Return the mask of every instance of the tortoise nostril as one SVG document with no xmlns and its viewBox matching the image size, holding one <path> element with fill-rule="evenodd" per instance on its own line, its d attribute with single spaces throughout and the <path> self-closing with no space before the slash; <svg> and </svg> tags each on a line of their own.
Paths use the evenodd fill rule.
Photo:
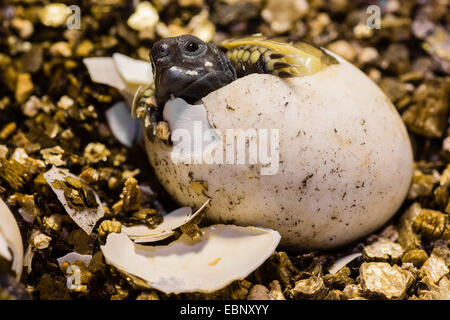
<svg viewBox="0 0 450 320">
<path fill-rule="evenodd" d="M 163 43 L 159 43 L 154 46 L 151 51 L 152 51 L 152 55 L 155 59 L 155 60 L 166 57 L 169 53 L 169 48 L 167 44 Z"/>
</svg>

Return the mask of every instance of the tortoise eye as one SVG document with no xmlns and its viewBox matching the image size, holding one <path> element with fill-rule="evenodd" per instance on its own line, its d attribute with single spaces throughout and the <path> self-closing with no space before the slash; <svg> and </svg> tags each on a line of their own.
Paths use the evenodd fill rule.
<svg viewBox="0 0 450 320">
<path fill-rule="evenodd" d="M 186 46 L 186 50 L 189 52 L 193 53 L 197 51 L 199 48 L 199 44 L 195 42 L 189 42 Z"/>
</svg>

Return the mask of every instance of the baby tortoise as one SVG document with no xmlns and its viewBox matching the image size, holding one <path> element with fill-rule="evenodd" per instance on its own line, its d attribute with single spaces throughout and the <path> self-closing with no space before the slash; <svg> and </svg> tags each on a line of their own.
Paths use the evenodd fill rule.
<svg viewBox="0 0 450 320">
<path fill-rule="evenodd" d="M 287 42 L 279 38 L 269 39 L 262 36 L 255 36 L 225 41 L 218 47 L 211 43 L 206 43 L 193 35 L 183 35 L 176 37 L 163 39 L 155 43 L 151 50 L 150 57 L 154 78 L 154 84 L 141 94 L 138 90 L 133 103 L 132 113 L 134 117 L 143 119 L 147 133 L 152 134 L 163 140 L 168 140 L 170 134 L 167 123 L 162 120 L 162 110 L 166 101 L 173 97 L 183 98 L 187 102 L 192 104 L 212 92 L 239 78 L 253 73 L 270 74 L 283 78 L 313 74 L 338 61 L 321 49 L 303 42 Z"/>
</svg>

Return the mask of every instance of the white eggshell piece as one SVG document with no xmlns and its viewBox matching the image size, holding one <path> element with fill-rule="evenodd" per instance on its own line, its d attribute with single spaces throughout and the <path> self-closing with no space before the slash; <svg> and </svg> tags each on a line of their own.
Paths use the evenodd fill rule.
<svg viewBox="0 0 450 320">
<path fill-rule="evenodd" d="M 237 80 L 202 99 L 211 125 L 218 132 L 225 133 L 227 129 L 279 130 L 279 160 L 272 164 L 280 166 L 274 175 L 261 175 L 261 164 L 198 164 L 193 162 L 186 164 L 175 163 L 171 158 L 173 147 L 156 140 L 152 142 L 146 141 L 149 158 L 159 180 L 177 202 L 185 206 L 200 206 L 205 198 L 189 188 L 191 181 L 204 180 L 208 186 L 208 196 L 212 198 L 210 209 L 206 215 L 214 222 L 259 226 L 275 229 L 281 233 L 283 246 L 299 249 L 323 249 L 341 246 L 368 234 L 383 225 L 398 209 L 406 196 L 412 176 L 413 157 L 408 133 L 396 109 L 380 89 L 361 71 L 341 58 L 333 54 L 340 62 L 312 75 L 285 79 L 270 75 L 253 74 Z"/>
<path fill-rule="evenodd" d="M 202 229 L 203 235 L 199 241 L 194 241 L 184 234 L 177 240 L 166 246 L 146 246 L 135 244 L 124 234 L 109 234 L 105 245 L 100 247 L 107 262 L 125 273 L 143 280 L 151 287 L 167 293 L 200 292 L 212 292 L 222 288 L 236 280 L 243 279 L 262 264 L 273 252 L 279 243 L 280 237 L 278 232 L 268 229 L 249 227 L 240 227 L 232 225 L 215 225 Z"/>
<path fill-rule="evenodd" d="M 108 85 L 113 87 L 120 91 L 125 91 L 127 85 L 125 81 L 121 76 L 117 69 L 116 64 L 113 58 L 109 57 L 95 57 L 91 58 L 87 58 L 83 59 L 83 63 L 85 64 L 89 74 L 93 82 Z"/>
<path fill-rule="evenodd" d="M 85 208 L 84 210 L 80 211 L 73 209 L 69 206 L 64 194 L 64 190 L 59 189 L 55 188 L 52 184 L 55 180 L 60 180 L 64 181 L 65 177 L 70 176 L 77 178 L 78 177 L 70 173 L 69 170 L 54 167 L 48 171 L 44 173 L 44 177 L 51 188 L 56 195 L 68 214 L 77 225 L 89 235 L 91 234 L 98 220 L 104 216 L 104 208 L 96 192 L 92 190 L 95 196 L 98 207 L 96 208 Z"/>
<path fill-rule="evenodd" d="M 211 150 L 219 147 L 218 143 L 223 140 L 218 136 L 210 125 L 205 107 L 203 104 L 190 105 L 181 98 L 175 98 L 167 102 L 164 107 L 163 116 L 168 122 L 170 130 L 172 134 L 171 138 L 174 146 L 171 153 L 171 160 L 176 163 L 183 163 L 192 159 L 202 158 L 206 159 L 209 155 Z M 198 130 L 209 134 L 208 138 L 202 139 L 200 143 L 197 143 L 195 137 Z M 192 138 L 191 141 L 184 141 L 184 138 L 177 139 L 177 133 L 181 133 L 185 138 L 187 133 Z M 182 144 L 186 143 L 190 146 L 187 148 Z M 179 147 L 176 145 L 180 143 Z"/>
<path fill-rule="evenodd" d="M 9 250 L 9 246 L 6 240 L 0 232 L 0 255 L 8 261 L 11 261 L 12 259 L 12 255 L 10 251 Z"/>
<path fill-rule="evenodd" d="M 207 200 L 193 215 L 191 207 L 183 207 L 173 211 L 164 216 L 163 222 L 156 227 L 157 228 L 152 229 L 145 225 L 135 225 L 130 227 L 122 226 L 122 232 L 129 236 L 133 240 L 137 243 L 156 242 L 168 238 L 174 234 L 174 230 L 184 225 L 190 221 L 198 215 L 206 206 L 210 202 Z"/>
<path fill-rule="evenodd" d="M 31 273 L 32 269 L 32 262 L 35 254 L 31 245 L 29 245 L 26 249 L 24 255 L 23 261 L 23 265 L 26 269 L 28 274 Z"/>
<path fill-rule="evenodd" d="M 73 252 L 69 253 L 64 256 L 57 259 L 58 265 L 61 267 L 64 262 L 66 262 L 70 264 L 72 264 L 78 261 L 82 261 L 85 265 L 86 267 L 89 266 L 90 263 L 92 259 L 92 255 L 82 255 L 76 252 Z"/>
<path fill-rule="evenodd" d="M 22 272 L 23 266 L 23 247 L 21 234 L 18 226 L 13 214 L 5 203 L 1 198 L 0 200 L 0 255 L 7 260 L 12 262 L 12 269 L 15 273 L 18 280 L 19 280 Z"/>
<path fill-rule="evenodd" d="M 132 118 L 129 107 L 123 102 L 117 102 L 105 112 L 107 122 L 113 134 L 119 142 L 128 147 L 131 147 L 138 137 L 140 137 L 142 133 L 141 125 L 139 120 Z"/>
<path fill-rule="evenodd" d="M 330 274 L 334 274 L 337 272 L 352 261 L 361 256 L 361 253 L 355 253 L 343 257 L 337 260 L 332 267 L 328 270 Z"/>
<path fill-rule="evenodd" d="M 148 62 L 134 59 L 119 53 L 115 53 L 112 57 L 95 57 L 82 59 L 93 82 L 99 83 L 111 86 L 117 89 L 125 99 L 131 107 L 134 95 L 140 85 L 141 86 L 148 87 L 153 81 L 151 64 Z"/>
<path fill-rule="evenodd" d="M 113 53 L 113 59 L 118 71 L 127 84 L 131 84 L 144 85 L 148 86 L 153 83 L 152 68 L 150 63 L 145 61 L 139 60 L 134 59 L 122 54 L 118 53 Z"/>
</svg>

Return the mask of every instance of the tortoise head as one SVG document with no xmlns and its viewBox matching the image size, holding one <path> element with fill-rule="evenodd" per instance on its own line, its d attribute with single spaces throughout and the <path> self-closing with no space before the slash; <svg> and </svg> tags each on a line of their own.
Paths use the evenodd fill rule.
<svg viewBox="0 0 450 320">
<path fill-rule="evenodd" d="M 183 35 L 181 36 L 162 39 L 154 44 L 151 50 L 150 57 L 153 69 L 155 84 L 157 104 L 162 106 L 171 96 L 183 98 L 189 103 L 193 103 L 215 90 L 226 85 L 236 79 L 236 73 L 225 54 L 214 45 L 210 43 L 206 43 L 194 36 L 190 35 Z"/>
</svg>

